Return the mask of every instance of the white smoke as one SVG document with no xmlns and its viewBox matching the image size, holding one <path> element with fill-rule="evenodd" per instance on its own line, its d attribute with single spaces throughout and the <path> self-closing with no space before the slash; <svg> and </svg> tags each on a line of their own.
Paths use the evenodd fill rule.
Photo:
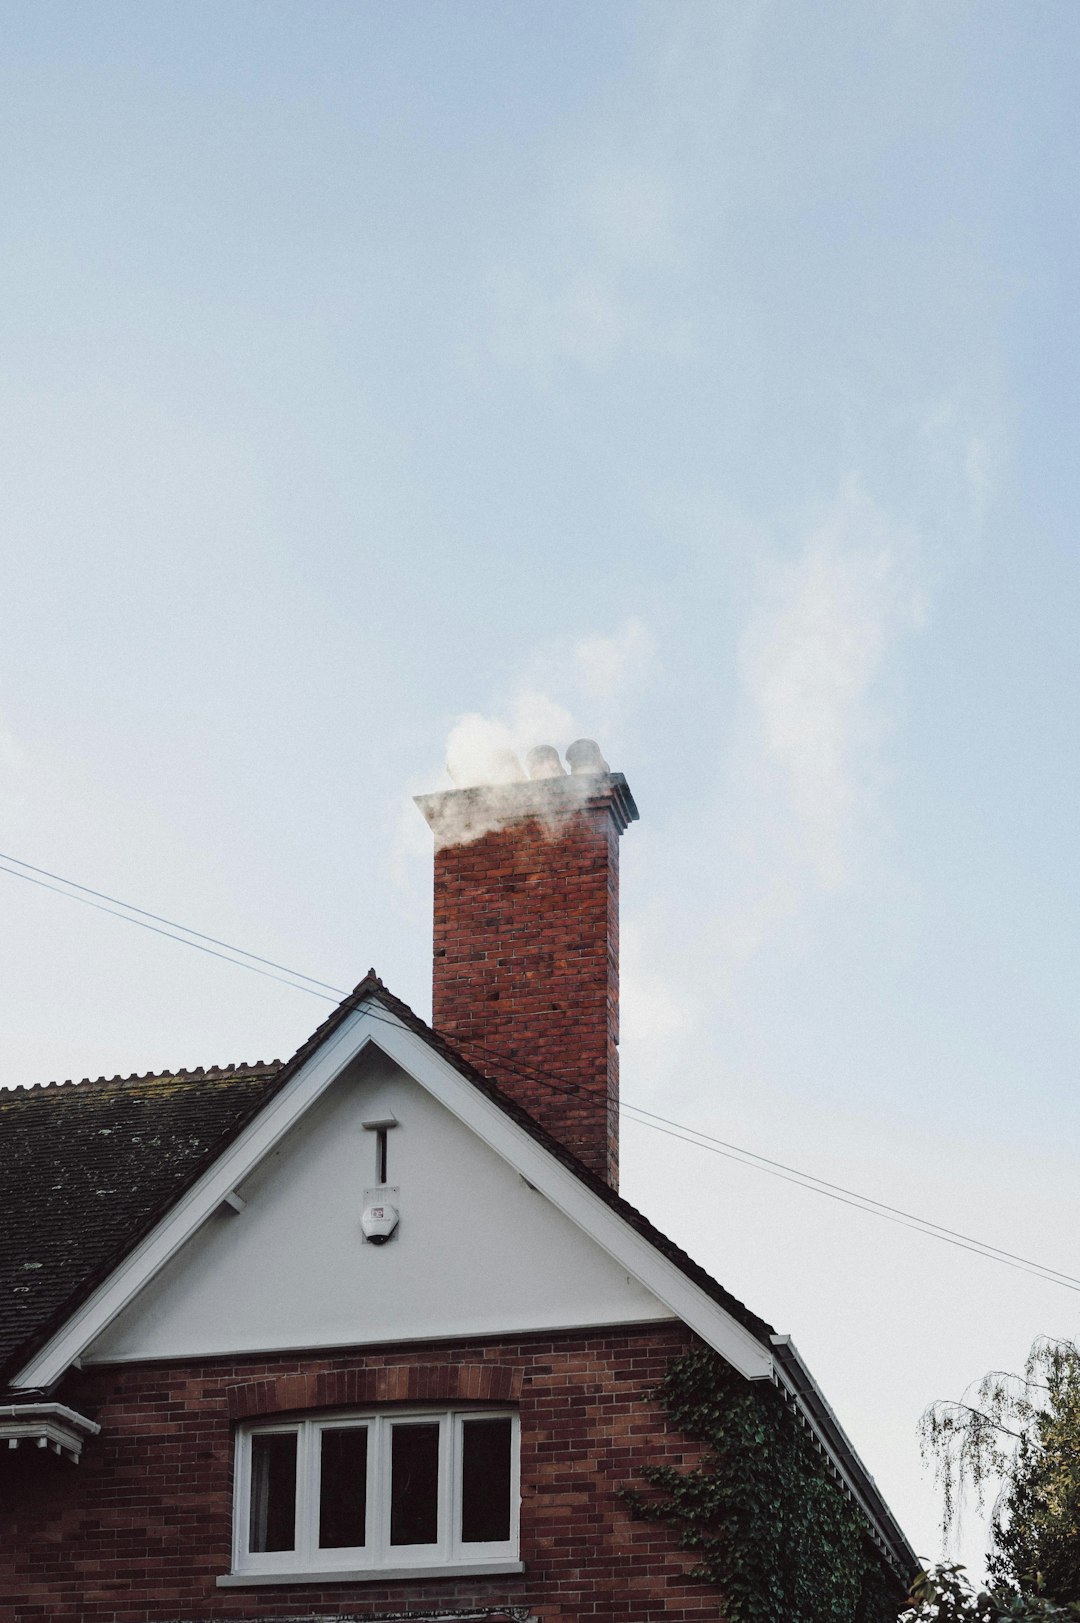
<svg viewBox="0 0 1080 1623">
<path fill-rule="evenodd" d="M 440 845 L 474 840 L 520 817 L 525 799 L 549 834 L 557 835 L 567 819 L 590 797 L 594 774 L 571 771 L 564 752 L 583 735 L 596 736 L 605 755 L 612 736 L 617 737 L 620 713 L 629 694 L 647 677 L 654 658 L 653 638 L 640 618 L 631 617 L 613 630 L 548 645 L 536 652 L 528 665 L 529 675 L 505 705 L 489 713 L 465 712 L 452 721 L 445 746 L 445 768 L 454 789 L 476 791 L 445 802 L 435 833 Z M 528 752 L 543 746 L 554 747 L 563 759 L 551 778 L 535 779 L 529 771 Z M 423 786 L 429 790 L 438 788 L 434 775 Z M 532 783 L 532 793 L 523 797 L 521 784 Z"/>
<path fill-rule="evenodd" d="M 597 750 L 595 767 L 585 771 L 572 746 L 578 742 L 570 714 L 539 694 L 521 694 L 508 721 L 471 713 L 457 719 L 447 742 L 447 770 L 456 790 L 467 791 L 441 798 L 428 810 L 437 848 L 471 842 L 521 819 L 524 815 L 539 823 L 549 837 L 557 837 L 594 792 L 597 772 L 607 769 Z M 533 757 L 533 751 L 543 751 L 540 762 Z"/>
<path fill-rule="evenodd" d="M 463 714 L 452 725 L 446 744 L 446 768 L 455 787 L 492 786 L 518 781 L 526 775 L 521 763 L 531 748 L 560 741 L 564 746 L 579 736 L 573 716 L 565 707 L 536 691 L 526 690 L 515 696 L 505 717 L 487 716 L 474 712 Z"/>
</svg>

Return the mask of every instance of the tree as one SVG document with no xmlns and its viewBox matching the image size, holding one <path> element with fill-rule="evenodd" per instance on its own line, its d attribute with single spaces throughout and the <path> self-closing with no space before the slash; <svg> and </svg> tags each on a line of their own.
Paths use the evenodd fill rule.
<svg viewBox="0 0 1080 1623">
<path fill-rule="evenodd" d="M 911 1607 L 901 1615 L 899 1623 L 1080 1623 L 1080 1604 L 1060 1606 L 1049 1600 L 1021 1595 L 998 1589 L 991 1591 L 976 1591 L 968 1581 L 961 1567 L 943 1566 L 920 1576 L 913 1588 Z"/>
<path fill-rule="evenodd" d="M 1032 1346 L 1022 1374 L 990 1371 L 962 1401 L 936 1403 L 924 1415 L 921 1428 L 924 1455 L 933 1456 L 944 1495 L 944 1522 L 947 1533 L 955 1527 L 969 1483 L 981 1506 L 989 1483 L 999 1485 L 993 1505 L 988 1572 L 996 1594 L 1054 1601 L 1059 1605 L 1080 1602 L 1080 1348 L 1073 1342 L 1039 1338 Z M 986 1613 L 986 1617 L 1055 1615 L 1051 1613 Z M 960 1613 L 956 1616 L 983 1617 L 983 1612 Z"/>
</svg>

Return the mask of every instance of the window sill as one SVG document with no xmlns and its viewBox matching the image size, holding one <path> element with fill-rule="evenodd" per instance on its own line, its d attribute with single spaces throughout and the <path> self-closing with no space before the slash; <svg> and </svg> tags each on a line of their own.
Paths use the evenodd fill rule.
<svg viewBox="0 0 1080 1623">
<path fill-rule="evenodd" d="M 395 1568 L 331 1569 L 317 1569 L 298 1571 L 235 1572 L 218 1576 L 216 1580 L 217 1587 L 262 1587 L 285 1584 L 302 1584 L 323 1586 L 330 1582 L 379 1583 L 415 1580 L 426 1582 L 431 1580 L 481 1576 L 506 1576 L 524 1573 L 524 1562 L 505 1561 L 463 1562 L 438 1566 L 415 1566 Z"/>
</svg>

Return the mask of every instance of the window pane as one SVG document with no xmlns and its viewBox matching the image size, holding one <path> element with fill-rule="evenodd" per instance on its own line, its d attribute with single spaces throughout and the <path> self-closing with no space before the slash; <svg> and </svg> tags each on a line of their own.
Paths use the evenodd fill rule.
<svg viewBox="0 0 1080 1623">
<path fill-rule="evenodd" d="M 391 1545 L 419 1545 L 437 1543 L 438 1537 L 439 1424 L 400 1424 L 392 1426 Z"/>
<path fill-rule="evenodd" d="M 252 1553 L 294 1549 L 295 1544 L 295 1520 L 297 1445 L 297 1433 L 254 1434 L 251 1440 L 251 1487 L 249 1548 Z"/>
<path fill-rule="evenodd" d="M 364 1427 L 336 1428 L 321 1431 L 320 1522 L 319 1545 L 323 1548 L 359 1547 L 366 1544 L 366 1508 L 368 1431 Z"/>
<path fill-rule="evenodd" d="M 506 1418 L 467 1420 L 463 1422 L 462 1503 L 461 1542 L 506 1542 L 510 1537 L 511 1447 L 512 1421 Z"/>
</svg>

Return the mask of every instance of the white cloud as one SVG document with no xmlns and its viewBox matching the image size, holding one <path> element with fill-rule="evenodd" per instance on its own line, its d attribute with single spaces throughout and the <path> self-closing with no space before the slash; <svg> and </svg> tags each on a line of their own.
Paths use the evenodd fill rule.
<svg viewBox="0 0 1080 1623">
<path fill-rule="evenodd" d="M 877 803 L 883 776 L 882 746 L 890 721 L 882 681 L 900 638 L 920 623 L 922 612 L 913 577 L 914 542 L 851 479 L 828 511 L 767 580 L 763 601 L 744 633 L 740 653 L 753 806 L 747 809 L 759 834 L 767 829 L 769 882 L 760 888 L 753 910 L 762 929 L 806 885 L 829 891 L 845 881 L 856 859 L 863 824 Z"/>
<path fill-rule="evenodd" d="M 984 436 L 972 433 L 968 436 L 963 458 L 963 468 L 975 519 L 980 520 L 985 516 L 992 492 L 992 454 L 988 441 Z"/>
<path fill-rule="evenodd" d="M 519 269 L 501 268 L 491 276 L 492 310 L 491 353 L 501 365 L 545 374 L 556 362 L 569 360 L 592 369 L 608 365 L 621 348 L 633 319 L 632 312 L 613 291 L 579 273 L 559 286 L 548 285 Z"/>
<path fill-rule="evenodd" d="M 996 465 L 1003 452 L 1003 434 L 1001 426 L 987 408 L 979 409 L 962 391 L 940 397 L 926 410 L 920 426 L 923 438 L 932 449 L 946 490 L 949 484 L 957 485 L 966 510 L 966 518 L 979 527 L 985 518 L 994 489 Z"/>
<path fill-rule="evenodd" d="M 682 257 L 679 240 L 674 224 L 672 189 L 656 171 L 622 166 L 610 166 L 596 171 L 581 189 L 579 208 L 583 223 L 600 251 L 618 264 L 668 267 L 679 262 Z"/>
<path fill-rule="evenodd" d="M 581 689 L 590 698 L 610 702 L 622 697 L 630 686 L 639 684 L 648 673 L 654 652 L 653 638 L 640 619 L 631 616 L 617 632 L 607 635 L 592 635 L 581 640 L 575 645 L 574 653 Z"/>
<path fill-rule="evenodd" d="M 490 277 L 492 302 L 489 350 L 494 359 L 503 366 L 525 370 L 543 379 L 559 364 L 568 363 L 597 372 L 609 367 L 627 350 L 673 357 L 685 355 L 690 349 L 689 329 L 683 317 L 662 316 L 646 302 L 626 291 L 613 273 L 590 264 L 566 269 L 551 267 L 546 274 L 533 274 L 516 267 L 499 267 Z"/>
<path fill-rule="evenodd" d="M 21 774 L 24 764 L 24 752 L 14 734 L 8 727 L 0 715 L 0 792 L 4 792 L 10 788 L 16 778 Z"/>
<path fill-rule="evenodd" d="M 517 244 L 494 261 L 487 279 L 489 299 L 482 349 L 501 366 L 529 371 L 542 380 L 563 364 L 600 372 L 628 353 L 679 359 L 693 353 L 692 337 L 683 302 L 676 300 L 672 275 L 684 258 L 673 220 L 672 189 L 654 168 L 586 162 L 578 149 L 564 160 L 548 198 L 535 207 Z"/>
<path fill-rule="evenodd" d="M 699 1018 L 699 1003 L 683 980 L 677 986 L 658 964 L 652 931 L 627 919 L 620 927 L 620 1042 L 624 1056 L 630 1060 L 634 1073 L 650 1091 L 650 1096 L 663 1096 L 681 1051 L 679 1045 L 695 1028 Z"/>
</svg>

